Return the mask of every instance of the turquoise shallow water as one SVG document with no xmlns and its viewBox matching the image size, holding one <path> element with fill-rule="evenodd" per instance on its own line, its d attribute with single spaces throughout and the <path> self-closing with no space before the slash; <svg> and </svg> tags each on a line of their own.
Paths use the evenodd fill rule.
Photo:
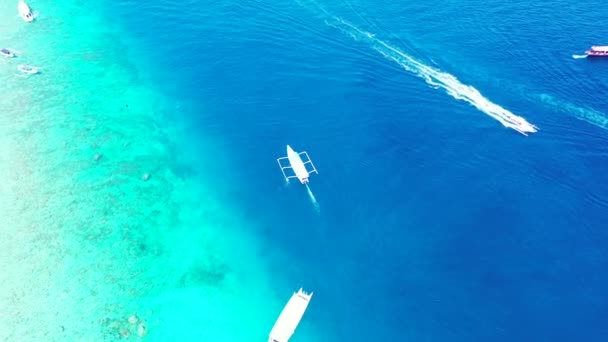
<svg viewBox="0 0 608 342">
<path fill-rule="evenodd" d="M 157 92 L 146 76 L 146 59 L 131 49 L 129 38 L 101 16 L 99 7 L 83 8 L 80 4 L 65 1 L 52 3 L 38 2 L 31 5 L 41 14 L 34 24 L 26 25 L 14 16 L 14 4 L 2 3 L 2 44 L 19 51 L 17 59 L 1 61 L 3 114 L 1 120 L 2 230 L 0 292 L 0 340 L 42 341 L 91 341 L 135 339 L 138 334 L 157 341 L 214 340 L 248 340 L 253 336 L 265 336 L 290 292 L 277 292 L 273 284 L 281 283 L 281 276 L 272 274 L 261 260 L 261 246 L 256 237 L 243 231 L 244 218 L 225 201 L 220 204 L 221 172 L 227 165 L 211 140 L 198 139 L 195 151 L 188 137 L 189 132 L 176 119 L 190 105 Z M 16 75 L 17 62 L 42 66 L 42 73 L 22 79 Z M 193 151 L 202 157 L 193 162 Z"/>
<path fill-rule="evenodd" d="M 606 340 L 606 224 L 608 206 L 605 62 L 570 58 L 603 37 L 596 24 L 607 13 L 603 2 L 484 2 L 292 1 L 273 3 L 254 0 L 207 3 L 165 1 L 98 3 L 31 1 L 40 15 L 34 24 L 24 24 L 15 14 L 14 3 L 0 3 L 0 44 L 19 51 L 17 59 L 0 59 L 0 180 L 0 340 L 16 341 L 243 341 L 264 340 L 283 305 L 298 287 L 316 293 L 292 341 L 423 341 Z M 317 208 L 300 184 L 285 185 L 275 162 L 288 144 L 309 152 L 321 174 L 310 178 Z M 526 137 L 504 127 L 491 115 L 506 109 L 541 127 L 539 133 Z M 19 62 L 42 66 L 42 73 L 28 78 L 16 77 Z"/>
</svg>

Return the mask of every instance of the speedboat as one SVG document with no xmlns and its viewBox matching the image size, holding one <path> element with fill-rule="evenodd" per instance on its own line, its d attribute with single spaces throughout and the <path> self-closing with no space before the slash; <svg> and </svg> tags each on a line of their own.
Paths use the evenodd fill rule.
<svg viewBox="0 0 608 342">
<path fill-rule="evenodd" d="M 19 15 L 23 18 L 23 20 L 27 22 L 31 22 L 34 20 L 34 16 L 29 6 L 25 1 L 21 0 L 19 0 L 18 7 L 17 6 Z"/>
<path fill-rule="evenodd" d="M 513 129 L 526 136 L 530 133 L 534 133 L 538 131 L 538 127 L 530 123 L 523 118 L 518 116 L 513 115 L 507 118 L 503 125 L 504 125 Z"/>
<path fill-rule="evenodd" d="M 17 69 L 22 72 L 24 73 L 31 74 L 37 74 L 40 70 L 40 68 L 38 67 L 27 65 L 26 65 L 20 64 L 22 65 L 18 65 Z"/>
<path fill-rule="evenodd" d="M 0 51 L 0 55 L 2 55 L 9 58 L 12 58 L 16 56 L 14 52 L 9 49 L 5 48 L 1 48 Z"/>
<path fill-rule="evenodd" d="M 586 56 L 591 57 L 608 57 L 608 46 L 592 46 L 589 50 L 585 51 Z"/>
</svg>

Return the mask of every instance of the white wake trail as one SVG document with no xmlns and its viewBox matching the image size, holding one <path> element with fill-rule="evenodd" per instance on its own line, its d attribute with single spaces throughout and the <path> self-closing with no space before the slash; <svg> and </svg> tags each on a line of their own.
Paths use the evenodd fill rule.
<svg viewBox="0 0 608 342">
<path fill-rule="evenodd" d="M 320 207 L 317 201 L 308 184 L 306 184 L 307 191 L 310 199 L 314 207 L 317 212 L 320 212 Z"/>
<path fill-rule="evenodd" d="M 339 29 L 352 37 L 356 40 L 361 40 L 369 42 L 374 49 L 384 57 L 397 63 L 407 71 L 425 80 L 427 84 L 435 88 L 442 88 L 451 96 L 456 99 L 465 101 L 498 121 L 504 126 L 515 130 L 525 135 L 537 132 L 538 128 L 534 125 L 530 123 L 524 118 L 515 114 L 484 97 L 477 89 L 472 86 L 461 83 L 455 76 L 423 63 L 393 46 L 379 39 L 372 33 L 363 30 L 337 17 L 333 17 L 332 22 L 326 21 L 327 24 Z"/>
</svg>

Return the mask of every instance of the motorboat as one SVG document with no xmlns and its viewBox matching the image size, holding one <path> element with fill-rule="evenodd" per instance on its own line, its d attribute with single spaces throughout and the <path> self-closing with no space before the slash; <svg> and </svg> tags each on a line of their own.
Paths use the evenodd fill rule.
<svg viewBox="0 0 608 342">
<path fill-rule="evenodd" d="M 586 56 L 591 57 L 608 57 L 608 46 L 592 46 L 589 50 L 585 51 Z"/>
<path fill-rule="evenodd" d="M 12 58 L 16 56 L 14 52 L 9 49 L 5 48 L 1 48 L 0 51 L 0 55 L 10 58 Z"/>
<path fill-rule="evenodd" d="M 25 22 L 32 22 L 34 19 L 34 15 L 31 10 L 29 6 L 25 1 L 21 0 L 19 0 L 17 8 L 19 14 Z"/>
<path fill-rule="evenodd" d="M 18 65 L 17 69 L 22 72 L 28 74 L 38 74 L 41 68 L 34 66 L 26 65 L 20 64 L 22 65 Z"/>
<path fill-rule="evenodd" d="M 523 118 L 518 116 L 512 116 L 505 120 L 506 121 L 502 124 L 513 129 L 526 136 L 530 133 L 535 133 L 538 131 L 538 127 L 530 123 Z"/>
</svg>

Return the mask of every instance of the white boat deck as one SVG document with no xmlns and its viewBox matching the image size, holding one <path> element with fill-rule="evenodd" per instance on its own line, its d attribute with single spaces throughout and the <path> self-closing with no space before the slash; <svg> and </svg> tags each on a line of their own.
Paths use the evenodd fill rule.
<svg viewBox="0 0 608 342">
<path fill-rule="evenodd" d="M 309 174 L 304 163 L 301 158 L 299 154 L 294 151 L 288 144 L 287 147 L 287 156 L 290 163 L 292 169 L 297 177 L 301 182 L 308 179 Z"/>
<path fill-rule="evenodd" d="M 595 51 L 606 52 L 608 52 L 608 46 L 592 46 L 592 48 L 591 49 Z"/>
<path fill-rule="evenodd" d="M 298 292 L 294 293 L 283 309 L 272 329 L 269 335 L 269 342 L 287 342 L 291 337 L 302 318 L 306 310 L 313 293 L 307 294 L 300 288 Z"/>
</svg>

